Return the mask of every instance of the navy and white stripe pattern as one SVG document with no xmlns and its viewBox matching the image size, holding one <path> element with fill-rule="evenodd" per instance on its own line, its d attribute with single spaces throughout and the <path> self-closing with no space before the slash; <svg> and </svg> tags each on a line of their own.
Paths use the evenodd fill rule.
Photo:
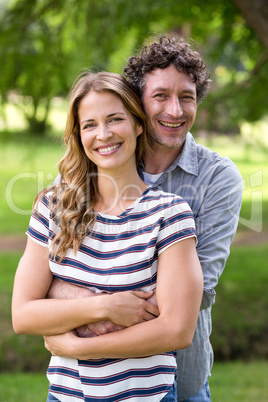
<svg viewBox="0 0 268 402">
<path fill-rule="evenodd" d="M 118 216 L 114 216 L 98 213 L 94 227 L 90 235 L 85 237 L 76 255 L 70 249 L 60 263 L 50 260 L 50 268 L 53 274 L 61 279 L 90 289 L 97 293 L 104 292 L 113 292 L 131 290 L 149 290 L 155 288 L 157 276 L 157 256 L 175 243 L 189 237 L 195 237 L 195 228 L 193 216 L 189 206 L 181 197 L 149 187 L 128 209 Z M 50 383 L 50 390 L 60 401 L 133 401 L 140 400 L 153 402 L 160 401 L 169 390 L 173 383 L 176 370 L 175 351 L 158 355 L 144 358 L 128 359 L 104 359 L 89 361 L 84 361 L 52 357 L 48 371 L 48 376 Z M 33 213 L 27 233 L 33 240 L 42 245 L 49 246 L 53 237 L 59 230 L 51 217 L 49 207 L 49 198 L 51 194 L 47 194 L 38 205 L 38 213 Z"/>
</svg>

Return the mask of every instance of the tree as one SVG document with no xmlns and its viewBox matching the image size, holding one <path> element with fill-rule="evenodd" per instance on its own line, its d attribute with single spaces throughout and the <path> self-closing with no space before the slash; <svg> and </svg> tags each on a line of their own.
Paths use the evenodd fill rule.
<svg viewBox="0 0 268 402">
<path fill-rule="evenodd" d="M 0 59 L 6 61 L 1 65 L 0 88 L 2 103 L 6 100 L 11 90 L 27 101 L 23 109 L 30 127 L 35 134 L 45 132 L 51 97 L 66 95 L 70 86 L 77 74 L 85 68 L 121 72 L 127 59 L 144 41 L 149 34 L 174 31 L 194 40 L 197 48 L 202 54 L 207 62 L 212 73 L 213 83 L 211 95 L 200 107 L 200 125 L 208 130 L 227 131 L 236 126 L 243 119 L 257 120 L 268 110 L 266 93 L 262 90 L 267 83 L 267 53 L 254 24 L 246 25 L 244 18 L 234 3 L 249 3 L 245 0 L 235 1 L 219 0 L 190 0 L 186 2 L 175 0 L 106 0 L 2 0 L 0 11 Z"/>
<path fill-rule="evenodd" d="M 256 33 L 256 34 L 267 49 L 268 49 L 268 2 L 265 0 L 233 0 L 234 3 L 240 11 L 245 20 L 252 28 Z"/>
<path fill-rule="evenodd" d="M 39 5 L 37 1 L 26 0 L 22 2 L 17 2 L 12 8 L 7 8 L 1 25 L 1 59 L 6 61 L 2 66 L 2 73 L 0 78 L 1 94 L 5 100 L 10 90 L 16 91 L 18 96 L 20 94 L 25 102 L 17 102 L 18 106 L 21 107 L 29 123 L 30 129 L 36 133 L 41 133 L 44 131 L 50 104 L 50 100 L 59 87 L 61 78 L 60 71 L 60 65 L 62 65 L 62 54 L 60 54 L 60 48 L 57 42 L 59 41 L 57 27 L 47 17 L 47 12 L 44 8 L 38 12 L 43 16 L 37 19 L 38 9 Z M 55 63 L 48 62 L 54 59 Z"/>
</svg>

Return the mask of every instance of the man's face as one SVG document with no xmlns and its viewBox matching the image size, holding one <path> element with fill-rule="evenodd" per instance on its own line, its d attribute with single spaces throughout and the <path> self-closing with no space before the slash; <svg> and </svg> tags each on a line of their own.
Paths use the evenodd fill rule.
<svg viewBox="0 0 268 402">
<path fill-rule="evenodd" d="M 151 138 L 158 144 L 167 148 L 175 148 L 180 149 L 184 143 L 187 133 L 191 128 L 195 120 L 197 110 L 196 85 L 187 74 L 178 72 L 174 65 L 171 65 L 164 69 L 157 69 L 147 74 L 142 100 L 148 120 L 148 132 Z"/>
</svg>

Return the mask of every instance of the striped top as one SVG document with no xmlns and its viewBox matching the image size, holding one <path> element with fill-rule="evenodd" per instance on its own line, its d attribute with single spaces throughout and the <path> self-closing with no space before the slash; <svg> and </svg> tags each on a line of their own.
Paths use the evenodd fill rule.
<svg viewBox="0 0 268 402">
<path fill-rule="evenodd" d="M 181 197 L 148 187 L 142 195 L 126 210 L 122 214 L 115 216 L 98 213 L 94 227 L 90 235 L 85 237 L 76 255 L 71 248 L 60 263 L 50 260 L 50 269 L 55 276 L 61 279 L 90 289 L 97 293 L 104 292 L 114 292 L 132 290 L 150 290 L 155 288 L 157 276 L 157 256 L 173 244 L 186 238 L 195 237 L 195 226 L 193 216 L 189 206 Z M 50 362 L 47 375 L 50 383 L 50 392 L 61 401 L 127 401 L 160 401 L 169 391 L 174 381 L 176 369 L 175 351 L 149 357 L 125 359 L 114 359 L 76 360 L 53 356 Z M 52 193 L 48 193 L 37 206 L 38 213 L 33 213 L 27 233 L 37 243 L 45 246 L 49 246 L 55 233 L 59 233 L 59 228 L 52 219 L 49 208 L 49 199 Z"/>
</svg>

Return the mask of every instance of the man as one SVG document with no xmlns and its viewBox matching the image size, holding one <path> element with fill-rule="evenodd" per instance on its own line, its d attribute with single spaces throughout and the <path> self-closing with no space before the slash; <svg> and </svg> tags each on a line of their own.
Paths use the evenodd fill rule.
<svg viewBox="0 0 268 402">
<path fill-rule="evenodd" d="M 177 351 L 178 377 L 178 401 L 210 401 L 208 381 L 213 362 L 213 353 L 209 338 L 211 331 L 211 308 L 215 301 L 215 288 L 229 255 L 230 245 L 236 231 L 242 196 L 242 180 L 237 168 L 228 158 L 224 158 L 195 142 L 189 131 L 194 123 L 198 105 L 208 92 L 209 82 L 207 69 L 199 54 L 191 49 L 189 45 L 182 38 L 163 36 L 159 40 L 143 48 L 140 54 L 130 58 L 124 72 L 127 79 L 135 88 L 143 103 L 148 120 L 148 135 L 151 147 L 145 154 L 143 167 L 140 169 L 140 173 L 146 183 L 159 187 L 165 191 L 179 194 L 188 202 L 195 216 L 198 242 L 197 251 L 202 266 L 204 278 L 204 293 L 201 308 L 193 341 L 189 348 Z"/>
</svg>

